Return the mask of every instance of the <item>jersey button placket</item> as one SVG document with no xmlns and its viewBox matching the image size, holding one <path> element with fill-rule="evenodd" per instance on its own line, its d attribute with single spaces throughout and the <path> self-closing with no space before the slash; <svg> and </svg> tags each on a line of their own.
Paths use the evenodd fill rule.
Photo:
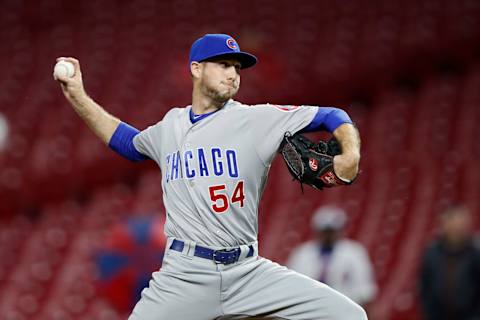
<svg viewBox="0 0 480 320">
<path fill-rule="evenodd" d="M 190 128 L 187 132 L 184 138 L 183 146 L 182 147 L 182 154 L 185 154 L 186 151 L 189 150 L 189 149 L 191 145 L 190 141 L 188 140 L 190 135 L 193 130 L 193 128 Z M 193 187 L 195 184 L 193 180 L 194 179 L 189 179 L 186 186 Z"/>
<path fill-rule="evenodd" d="M 188 178 L 187 185 L 190 187 L 194 187 L 195 183 L 194 182 L 194 178 L 190 178 L 189 180 Z M 191 144 L 189 142 L 185 142 L 184 144 L 183 151 L 184 152 L 190 148 Z"/>
</svg>

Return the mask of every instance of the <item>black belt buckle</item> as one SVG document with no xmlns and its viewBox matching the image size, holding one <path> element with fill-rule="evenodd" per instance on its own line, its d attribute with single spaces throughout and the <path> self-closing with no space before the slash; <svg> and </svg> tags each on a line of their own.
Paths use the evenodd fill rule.
<svg viewBox="0 0 480 320">
<path fill-rule="evenodd" d="M 213 259 L 216 264 L 224 264 L 226 265 L 234 263 L 238 261 L 241 252 L 240 248 L 237 248 L 228 250 L 227 249 L 217 250 L 213 252 Z"/>
</svg>

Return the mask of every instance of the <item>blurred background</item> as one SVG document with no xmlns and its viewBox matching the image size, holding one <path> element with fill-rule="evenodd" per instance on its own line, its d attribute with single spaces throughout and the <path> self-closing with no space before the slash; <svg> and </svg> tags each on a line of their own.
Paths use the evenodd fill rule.
<svg viewBox="0 0 480 320">
<path fill-rule="evenodd" d="M 264 0 L 166 1 L 144 0 L 118 1 L 0 0 L 0 196 L 0 319 L 125 319 L 136 298 L 142 280 L 140 275 L 158 268 L 164 242 L 161 238 L 164 212 L 161 195 L 160 174 L 154 163 L 131 164 L 101 144 L 72 110 L 52 76 L 55 59 L 60 56 L 75 56 L 81 61 L 84 83 L 89 94 L 110 112 L 140 129 L 157 122 L 171 107 L 188 105 L 191 100 L 191 83 L 188 71 L 188 52 L 192 42 L 205 33 L 227 33 L 236 38 L 242 49 L 254 53 L 261 61 L 255 68 L 244 71 L 238 100 L 245 103 L 306 104 L 341 107 L 348 111 L 360 130 L 363 139 L 361 173 L 355 185 L 321 192 L 306 188 L 304 194 L 290 176 L 281 160 L 275 159 L 259 212 L 261 255 L 284 264 L 295 247 L 314 236 L 309 223 L 315 208 L 327 204 L 342 207 L 349 217 L 344 234 L 364 245 L 372 261 L 378 292 L 369 310 L 375 320 L 423 319 L 419 302 L 419 268 L 426 245 L 438 234 L 440 212 L 453 204 L 461 204 L 470 210 L 472 231 L 479 230 L 480 178 L 480 140 L 475 134 L 480 115 L 480 1 L 473 0 L 296 1 Z"/>
</svg>

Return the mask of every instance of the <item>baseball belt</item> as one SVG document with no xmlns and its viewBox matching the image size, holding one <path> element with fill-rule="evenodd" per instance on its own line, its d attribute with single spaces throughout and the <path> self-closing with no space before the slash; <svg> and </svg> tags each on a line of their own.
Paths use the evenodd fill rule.
<svg viewBox="0 0 480 320">
<path fill-rule="evenodd" d="M 222 264 L 226 265 L 234 263 L 238 261 L 240 256 L 241 250 L 238 246 L 238 248 L 229 249 L 215 250 L 197 245 L 196 244 L 194 252 L 194 256 L 210 260 L 212 260 L 217 264 Z M 177 251 L 183 252 L 184 247 L 185 243 L 180 240 L 174 239 L 169 249 Z M 249 251 L 246 257 L 251 257 L 254 253 L 254 247 L 251 245 L 249 245 Z"/>
</svg>

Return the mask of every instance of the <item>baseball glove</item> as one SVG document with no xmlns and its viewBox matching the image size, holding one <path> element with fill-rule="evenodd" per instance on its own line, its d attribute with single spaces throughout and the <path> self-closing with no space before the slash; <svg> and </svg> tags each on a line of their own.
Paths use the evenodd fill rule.
<svg viewBox="0 0 480 320">
<path fill-rule="evenodd" d="M 333 157 L 341 153 L 341 149 L 337 140 L 333 138 L 327 142 L 320 140 L 317 144 L 300 134 L 292 134 L 287 131 L 280 146 L 279 152 L 281 153 L 289 171 L 292 175 L 294 179 L 300 181 L 301 185 L 306 184 L 318 189 L 328 188 L 343 185 L 351 184 L 351 182 L 346 182 L 341 179 L 335 174 L 333 166 Z"/>
</svg>

